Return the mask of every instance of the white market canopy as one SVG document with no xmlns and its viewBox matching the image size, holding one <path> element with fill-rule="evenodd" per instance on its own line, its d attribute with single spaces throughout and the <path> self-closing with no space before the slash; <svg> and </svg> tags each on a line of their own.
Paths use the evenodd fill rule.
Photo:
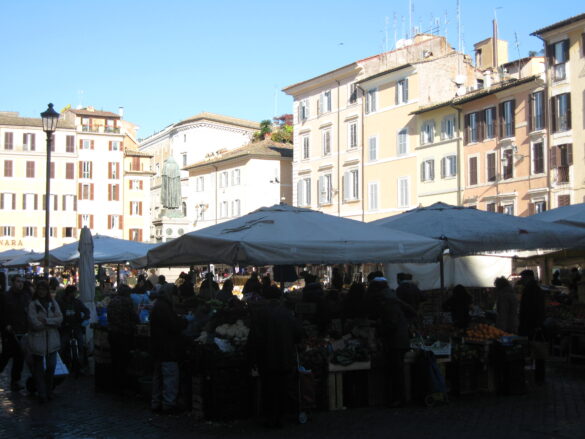
<svg viewBox="0 0 585 439">
<path fill-rule="evenodd" d="M 394 231 L 396 230 L 413 233 L 423 236 L 443 240 L 451 255 L 456 256 L 471 255 L 486 252 L 513 250 L 557 249 L 578 248 L 585 248 L 585 230 L 569 226 L 539 221 L 532 218 L 520 217 L 478 210 L 473 208 L 454 206 L 439 202 L 427 207 L 417 208 L 404 213 L 372 222 L 374 224 Z"/>
<path fill-rule="evenodd" d="M 147 266 L 186 266 L 194 264 L 221 263 L 231 265 L 251 265 L 324 264 L 408 261 L 413 262 L 437 261 L 443 247 L 439 241 L 397 231 L 392 233 L 376 226 L 307 209 L 281 204 L 261 208 L 242 217 L 192 232 L 158 246 L 147 253 Z"/>
<path fill-rule="evenodd" d="M 44 253 L 39 252 L 30 251 L 15 257 L 1 264 L 6 267 L 18 267 L 25 266 L 32 263 L 36 263 L 43 260 Z"/>
<path fill-rule="evenodd" d="M 558 223 L 581 227 L 585 227 L 585 203 L 575 204 L 561 207 L 530 216 L 530 218 L 536 219 L 542 221 Z"/>
<path fill-rule="evenodd" d="M 137 258 L 144 257 L 149 249 L 155 248 L 157 244 L 148 244 L 140 242 L 121 239 L 96 234 L 93 238 L 93 242 L 94 248 L 93 252 L 95 264 L 122 264 Z M 76 241 L 51 250 L 49 251 L 50 265 L 74 265 L 78 263 L 79 259 L 79 241 Z M 44 253 L 33 253 L 7 262 L 6 266 L 26 265 L 28 263 L 40 263 L 43 261 Z"/>
<path fill-rule="evenodd" d="M 0 265 L 2 265 L 7 262 L 21 256 L 26 255 L 31 253 L 31 251 L 23 249 L 10 249 L 0 253 Z"/>
</svg>

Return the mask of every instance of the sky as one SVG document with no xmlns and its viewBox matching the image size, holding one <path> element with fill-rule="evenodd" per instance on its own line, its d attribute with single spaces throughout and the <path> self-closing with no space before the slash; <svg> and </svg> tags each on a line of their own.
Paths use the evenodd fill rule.
<svg viewBox="0 0 585 439">
<path fill-rule="evenodd" d="M 38 117 L 51 101 L 59 111 L 66 106 L 92 106 L 99 110 L 117 112 L 120 106 L 124 107 L 125 119 L 139 125 L 138 138 L 145 138 L 169 125 L 204 111 L 257 121 L 292 112 L 292 98 L 280 91 L 285 87 L 392 48 L 396 40 L 406 36 L 411 23 L 422 31 L 445 35 L 453 47 L 458 48 L 457 0 L 360 0 L 265 1 L 203 0 L 102 0 L 95 2 L 76 0 L 0 0 L 1 28 L 0 111 L 15 111 L 26 117 Z M 583 0 L 482 0 L 460 0 L 461 50 L 472 55 L 473 44 L 491 36 L 493 17 L 497 15 L 500 38 L 509 40 L 509 60 L 542 50 L 542 42 L 529 34 L 545 26 L 585 12 Z"/>
</svg>

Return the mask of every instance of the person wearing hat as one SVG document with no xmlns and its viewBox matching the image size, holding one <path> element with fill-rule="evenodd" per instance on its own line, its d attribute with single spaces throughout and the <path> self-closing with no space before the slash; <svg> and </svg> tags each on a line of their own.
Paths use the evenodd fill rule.
<svg viewBox="0 0 585 439">
<path fill-rule="evenodd" d="M 420 303 L 426 299 L 424 295 L 420 290 L 417 285 L 412 282 L 412 275 L 409 273 L 398 273 L 397 276 L 398 286 L 396 290 L 396 294 L 398 298 L 412 307 L 417 314 L 420 307 Z"/>
</svg>

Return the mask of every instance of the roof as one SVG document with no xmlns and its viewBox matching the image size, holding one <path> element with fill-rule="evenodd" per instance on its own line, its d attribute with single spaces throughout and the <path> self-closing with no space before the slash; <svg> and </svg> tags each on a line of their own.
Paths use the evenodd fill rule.
<svg viewBox="0 0 585 439">
<path fill-rule="evenodd" d="M 373 75 L 366 78 L 360 80 L 358 83 L 363 83 L 379 77 L 382 77 L 388 74 L 410 67 L 412 67 L 412 64 L 408 63 L 407 63 L 379 73 Z"/>
<path fill-rule="evenodd" d="M 313 81 L 317 79 L 319 79 L 338 72 L 348 68 L 349 67 L 353 66 L 355 68 L 358 66 L 356 62 L 351 63 L 333 70 L 303 81 L 293 84 L 282 89 L 283 92 L 287 93 L 287 89 L 288 90 Z"/>
<path fill-rule="evenodd" d="M 130 149 L 125 149 L 125 151 L 124 151 L 126 156 L 139 157 L 150 157 L 150 158 L 154 157 L 153 155 L 148 153 L 136 150 Z"/>
<path fill-rule="evenodd" d="M 6 116 L 0 115 L 0 125 L 19 126 L 38 127 L 42 129 L 42 122 L 41 118 L 31 118 L 15 116 Z M 57 128 L 68 129 L 75 129 L 74 123 L 69 122 L 61 117 L 58 121 Z"/>
<path fill-rule="evenodd" d="M 534 81 L 540 78 L 540 75 L 534 75 L 519 79 L 513 78 L 509 80 L 499 82 L 495 85 L 488 88 L 484 88 L 473 91 L 462 96 L 456 97 L 447 101 L 431 105 L 426 107 L 422 107 L 417 110 L 410 113 L 411 114 L 420 114 L 451 105 L 460 105 L 495 93 L 504 90 L 527 83 Z"/>
<path fill-rule="evenodd" d="M 550 25 L 535 31 L 529 35 L 535 36 L 542 35 L 542 34 L 571 24 L 581 20 L 585 20 L 585 13 L 583 13 L 569 18 Z"/>
<path fill-rule="evenodd" d="M 228 151 L 212 159 L 198 162 L 187 166 L 182 169 L 187 170 L 197 168 L 225 161 L 248 156 L 263 157 L 286 158 L 293 158 L 293 145 L 289 144 L 281 143 L 270 140 L 262 140 L 264 141 L 250 143 L 239 148 Z"/>
<path fill-rule="evenodd" d="M 121 119 L 120 115 L 116 113 L 105 111 L 98 111 L 91 108 L 86 108 L 84 109 L 69 109 L 69 111 L 79 116 L 98 117 L 103 117 L 114 118 Z"/>
<path fill-rule="evenodd" d="M 260 128 L 260 124 L 257 122 L 221 115 L 216 114 L 207 112 L 203 112 L 172 125 L 176 127 L 201 120 L 208 120 L 252 129 L 257 130 Z"/>
</svg>

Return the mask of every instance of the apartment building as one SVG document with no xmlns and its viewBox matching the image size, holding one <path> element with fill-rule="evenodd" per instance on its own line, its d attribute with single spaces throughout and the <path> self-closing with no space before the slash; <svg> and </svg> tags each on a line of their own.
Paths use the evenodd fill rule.
<svg viewBox="0 0 585 439">
<path fill-rule="evenodd" d="M 249 143 L 254 133 L 260 130 L 259 123 L 211 113 L 204 112 L 171 125 L 159 132 L 147 138 L 140 141 L 138 150 L 153 156 L 152 167 L 153 175 L 151 179 L 150 204 L 149 212 L 152 221 L 159 220 L 162 210 L 160 195 L 162 180 L 161 174 L 164 162 L 168 157 L 172 156 L 181 168 L 242 146 Z M 183 202 L 183 210 L 186 215 L 193 216 L 196 208 L 195 201 L 189 200 L 189 171 L 181 170 L 181 187 Z M 150 239 L 155 240 L 157 227 L 151 223 Z"/>
<path fill-rule="evenodd" d="M 550 187 L 549 204 L 551 208 L 577 203 L 585 202 L 585 151 L 583 147 L 585 143 L 585 123 L 583 118 L 585 101 L 585 14 L 581 14 L 540 29 L 532 33 L 543 41 L 546 54 L 546 83 L 548 92 L 546 96 L 547 108 L 546 117 L 549 128 L 548 135 L 550 171 Z"/>
<path fill-rule="evenodd" d="M 150 170 L 151 166 L 152 155 L 130 148 L 124 150 L 123 181 L 123 189 L 122 198 L 123 202 L 122 223 L 116 223 L 116 217 L 112 214 L 108 219 L 108 223 L 112 230 L 118 228 L 123 231 L 124 239 L 139 241 L 147 241 L 149 234 L 151 225 L 150 210 L 150 183 L 154 172 Z"/>
<path fill-rule="evenodd" d="M 13 248 L 22 248 L 40 250 L 44 248 L 45 232 L 46 156 L 46 135 L 43 131 L 41 118 L 21 118 L 17 112 L 0 112 L 0 161 L 2 165 L 2 179 L 0 179 L 0 250 L 7 250 Z M 76 146 L 76 132 L 74 123 L 64 120 L 59 120 L 57 128 L 53 136 L 50 171 L 51 177 L 51 198 L 50 202 L 51 220 L 49 234 L 50 247 L 54 247 L 76 240 L 77 236 L 76 210 L 77 196 L 76 192 L 78 153 Z"/>
<path fill-rule="evenodd" d="M 415 152 L 416 122 L 410 113 L 421 106 L 447 99 L 455 95 L 457 80 L 465 85 L 475 83 L 475 75 L 469 59 L 451 48 L 444 37 L 420 34 L 409 40 L 400 42 L 396 50 L 361 60 L 338 69 L 285 88 L 284 92 L 294 97 L 295 122 L 294 131 L 293 198 L 295 204 L 321 210 L 327 213 L 368 221 L 402 211 L 416 205 L 416 183 L 412 180 L 416 172 L 416 156 Z"/>
<path fill-rule="evenodd" d="M 292 145 L 274 142 L 268 139 L 258 142 L 250 143 L 242 147 L 216 155 L 183 168 L 189 172 L 189 192 L 187 196 L 190 201 L 187 217 L 195 219 L 192 227 L 196 230 L 247 214 L 261 207 L 277 204 L 283 201 L 290 205 L 292 201 L 292 169 L 293 149 Z"/>
</svg>

